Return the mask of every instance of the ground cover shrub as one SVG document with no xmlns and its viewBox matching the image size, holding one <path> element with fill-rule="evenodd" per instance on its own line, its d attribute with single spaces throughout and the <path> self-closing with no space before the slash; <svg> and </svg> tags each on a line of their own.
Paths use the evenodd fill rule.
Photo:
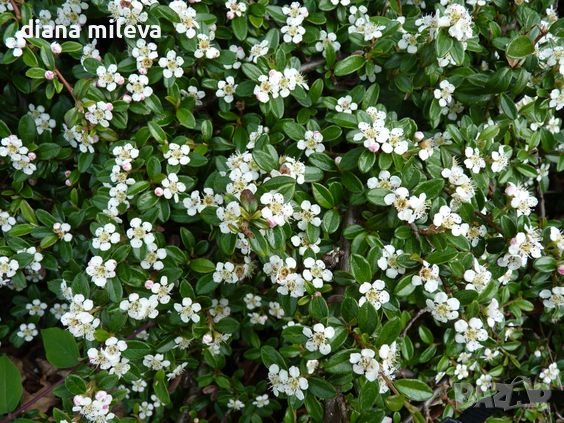
<svg viewBox="0 0 564 423">
<path fill-rule="evenodd" d="M 68 0 L 62 1 L 0 0 L 0 232 L 0 421 L 77 421 L 322 422 L 434 421 L 459 414 L 469 404 L 515 378 L 528 378 L 536 388 L 561 389 L 564 240 L 562 233 L 562 124 L 564 59 L 563 25 L 553 2 L 542 0 L 394 0 L 244 1 Z M 495 421 L 552 421 L 558 418 L 556 410 L 543 402 Z M 36 32 L 26 37 L 24 25 L 32 21 Z M 53 39 L 51 28 L 70 31 Z"/>
</svg>

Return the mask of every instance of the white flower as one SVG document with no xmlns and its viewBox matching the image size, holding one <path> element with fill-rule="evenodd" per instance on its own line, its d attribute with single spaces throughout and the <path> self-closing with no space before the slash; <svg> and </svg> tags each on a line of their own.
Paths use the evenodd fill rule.
<svg viewBox="0 0 564 423">
<path fill-rule="evenodd" d="M 223 282 L 232 284 L 238 282 L 238 278 L 235 272 L 235 265 L 230 262 L 218 262 L 216 265 L 216 269 L 213 274 L 213 278 L 214 282 L 219 283 Z"/>
<path fill-rule="evenodd" d="M 142 222 L 141 219 L 136 217 L 130 221 L 130 229 L 128 229 L 126 233 L 128 238 L 130 239 L 130 243 L 133 248 L 140 248 L 144 244 L 149 245 L 154 243 L 155 239 L 154 235 L 151 232 L 152 228 L 152 224 L 149 222 Z"/>
<path fill-rule="evenodd" d="M 328 282 L 332 279 L 333 275 L 331 271 L 327 269 L 324 261 L 320 260 L 316 260 L 311 257 L 307 257 L 303 262 L 305 268 L 302 273 L 305 280 L 311 282 L 315 288 L 319 289 L 323 288 L 323 282 Z"/>
<path fill-rule="evenodd" d="M 554 309 L 554 308 L 558 309 L 564 306 L 564 287 L 557 286 L 552 288 L 552 290 L 545 289 L 541 291 L 539 295 L 543 300 L 543 305 L 548 309 Z"/>
<path fill-rule="evenodd" d="M 53 231 L 58 237 L 66 242 L 70 242 L 74 236 L 70 233 L 71 227 L 68 223 L 64 223 L 56 222 L 53 225 Z"/>
<path fill-rule="evenodd" d="M 299 44 L 303 40 L 303 36 L 306 32 L 305 28 L 299 25 L 286 25 L 281 28 L 281 33 L 283 34 L 283 38 L 284 42 L 289 43 Z"/>
<path fill-rule="evenodd" d="M 223 98 L 226 103 L 231 103 L 234 99 L 235 90 L 237 89 L 238 84 L 235 84 L 235 79 L 231 76 L 227 76 L 225 80 L 220 80 L 217 85 L 218 89 L 216 92 L 216 97 Z"/>
<path fill-rule="evenodd" d="M 543 382 L 549 385 L 552 381 L 557 382 L 559 378 L 560 371 L 559 371 L 557 363 L 551 363 L 548 367 L 548 368 L 542 370 L 539 375 Z"/>
<path fill-rule="evenodd" d="M 237 400 L 229 399 L 228 404 L 227 402 L 227 407 L 234 410 L 238 411 L 244 408 L 244 403 L 239 400 Z"/>
<path fill-rule="evenodd" d="M 8 232 L 16 223 L 16 221 L 14 217 L 10 216 L 11 215 L 7 212 L 0 209 L 0 229 L 4 232 Z"/>
<path fill-rule="evenodd" d="M 378 188 L 392 190 L 392 191 L 400 187 L 401 183 L 401 179 L 397 176 L 391 176 L 390 172 L 386 170 L 382 170 L 377 177 L 372 177 L 367 180 L 367 184 L 368 188 L 373 189 Z"/>
<path fill-rule="evenodd" d="M 564 106 L 564 90 L 560 90 L 555 88 L 550 93 L 550 98 L 549 107 L 554 108 L 558 111 L 562 109 Z"/>
<path fill-rule="evenodd" d="M 411 283 L 415 286 L 419 286 L 423 284 L 426 291 L 431 293 L 436 291 L 440 283 L 439 272 L 439 267 L 435 264 L 431 265 L 427 262 L 423 260 L 423 266 L 420 270 L 418 275 L 414 275 L 411 280 Z"/>
<path fill-rule="evenodd" d="M 261 214 L 271 227 L 284 225 L 291 217 L 293 213 L 293 208 L 291 204 L 285 202 L 283 195 L 276 192 L 272 191 L 263 194 L 260 198 L 260 203 L 266 206 L 261 209 Z"/>
<path fill-rule="evenodd" d="M 187 165 L 190 161 L 189 155 L 190 151 L 190 147 L 186 144 L 180 145 L 175 143 L 170 143 L 168 146 L 168 150 L 164 154 L 164 158 L 167 159 L 169 165 L 173 166 L 182 165 Z"/>
<path fill-rule="evenodd" d="M 218 299 L 214 298 L 212 301 L 212 305 L 209 310 L 210 315 L 213 317 L 213 321 L 216 323 L 222 319 L 229 316 L 231 313 L 231 309 L 229 306 L 229 300 L 225 298 Z"/>
<path fill-rule="evenodd" d="M 495 323 L 501 323 L 505 320 L 503 312 L 499 309 L 499 303 L 497 299 L 493 298 L 488 306 L 486 310 L 487 312 L 487 323 L 492 329 L 495 325 Z"/>
<path fill-rule="evenodd" d="M 37 331 L 36 326 L 33 322 L 28 324 L 20 324 L 19 328 L 17 332 L 17 336 L 24 339 L 27 343 L 33 340 L 38 334 L 38 329 Z"/>
<path fill-rule="evenodd" d="M 350 356 L 349 361 L 353 366 L 353 372 L 360 375 L 364 375 L 368 381 L 374 381 L 378 378 L 379 374 L 380 366 L 374 357 L 376 356 L 375 351 L 370 349 L 362 349 L 360 353 L 351 353 Z"/>
<path fill-rule="evenodd" d="M 197 313 L 201 310 L 201 305 L 198 303 L 193 303 L 191 298 L 186 297 L 182 299 L 182 304 L 176 303 L 174 304 L 174 308 L 179 314 L 181 319 L 184 323 L 188 323 L 191 319 L 194 323 L 198 323 L 200 321 L 200 317 Z"/>
<path fill-rule="evenodd" d="M 321 29 L 319 37 L 319 41 L 315 45 L 315 49 L 319 52 L 323 52 L 323 55 L 325 55 L 325 49 L 329 46 L 331 46 L 335 52 L 340 50 L 341 44 L 337 40 L 337 35 L 332 32 L 328 33 Z"/>
<path fill-rule="evenodd" d="M 389 302 L 390 298 L 389 293 L 385 289 L 385 285 L 384 281 L 380 280 L 375 280 L 372 284 L 368 282 L 363 282 L 359 288 L 359 292 L 364 295 L 359 299 L 359 305 L 361 306 L 367 301 L 374 306 L 376 310 L 380 309 L 382 305 Z"/>
<path fill-rule="evenodd" d="M 520 185 L 516 185 L 510 182 L 506 188 L 505 193 L 511 197 L 511 207 L 517 210 L 517 216 L 529 216 L 533 208 L 537 206 L 538 202 L 537 198 L 530 194 L 528 190 Z"/>
<path fill-rule="evenodd" d="M 98 249 L 102 251 L 107 251 L 111 248 L 112 244 L 117 244 L 120 240 L 120 234 L 116 230 L 115 224 L 108 223 L 103 226 L 97 228 L 95 232 L 95 236 L 92 240 L 92 244 L 93 248 Z"/>
<path fill-rule="evenodd" d="M 469 229 L 469 225 L 465 223 L 462 223 L 462 218 L 456 213 L 452 212 L 450 207 L 445 205 L 440 208 L 438 213 L 433 216 L 433 223 L 436 227 L 440 227 L 451 230 L 453 236 L 463 236 L 467 233 Z"/>
<path fill-rule="evenodd" d="M 480 152 L 478 148 L 466 147 L 465 152 L 465 156 L 467 157 L 464 161 L 465 166 L 469 169 L 475 174 L 480 173 L 481 169 L 486 167 L 485 160 L 480 156 Z"/>
<path fill-rule="evenodd" d="M 201 27 L 196 18 L 197 16 L 196 10 L 191 7 L 187 6 L 187 2 L 180 0 L 173 0 L 169 5 L 170 8 L 177 13 L 178 17 L 180 18 L 180 22 L 174 24 L 176 31 L 181 34 L 185 34 L 190 39 L 195 37 L 198 29 Z"/>
<path fill-rule="evenodd" d="M 179 202 L 179 194 L 186 192 L 186 185 L 182 182 L 180 182 L 178 177 L 176 173 L 171 173 L 162 180 L 161 184 L 163 188 L 164 194 L 165 199 L 174 199 L 174 202 Z"/>
<path fill-rule="evenodd" d="M 402 34 L 402 38 L 398 42 L 398 47 L 402 50 L 406 50 L 410 54 L 415 54 L 418 50 L 418 34 L 413 34 L 406 32 Z"/>
<path fill-rule="evenodd" d="M 337 104 L 334 109 L 338 112 L 351 114 L 358 109 L 358 107 L 357 103 L 353 102 L 351 97 L 352 96 L 348 95 L 347 96 L 341 97 L 337 100 Z"/>
<path fill-rule="evenodd" d="M 159 66 L 163 69 L 163 77 L 168 79 L 173 77 L 179 78 L 183 76 L 184 72 L 182 66 L 184 63 L 184 59 L 176 54 L 175 50 L 169 50 L 166 55 L 166 57 L 161 57 L 158 62 Z"/>
<path fill-rule="evenodd" d="M 470 290 L 474 290 L 480 293 L 485 289 L 491 280 L 492 274 L 483 266 L 481 266 L 477 260 L 474 260 L 474 268 L 466 270 L 464 274 L 464 278 L 468 283 L 464 289 Z"/>
<path fill-rule="evenodd" d="M 318 323 L 313 326 L 313 330 L 308 327 L 304 327 L 302 332 L 308 339 L 306 342 L 305 346 L 308 351 L 319 351 L 321 354 L 326 355 L 330 353 L 331 349 L 330 341 L 335 335 L 335 329 L 329 326 L 325 327 L 322 323 Z"/>
<path fill-rule="evenodd" d="M 260 395 L 256 397 L 254 401 L 251 403 L 254 405 L 258 408 L 262 408 L 268 405 L 270 401 L 269 400 L 268 394 L 263 394 L 265 395 Z"/>
<path fill-rule="evenodd" d="M 93 256 L 90 260 L 86 269 L 86 273 L 91 277 L 92 282 L 98 286 L 104 288 L 108 280 L 113 278 L 116 276 L 115 271 L 117 264 L 115 260 L 111 259 L 105 262 L 102 257 L 98 256 Z"/>
<path fill-rule="evenodd" d="M 148 86 L 149 82 L 147 76 L 143 75 L 131 74 L 128 78 L 127 90 L 131 93 L 133 101 L 142 101 L 146 98 L 151 96 L 153 92 L 152 88 Z"/>
<path fill-rule="evenodd" d="M 321 210 L 320 206 L 316 204 L 312 204 L 309 200 L 304 200 L 300 205 L 301 210 L 298 210 L 293 213 L 293 218 L 298 221 L 297 225 L 300 230 L 306 231 L 308 224 L 318 227 L 321 225 L 321 219 L 317 216 L 320 214 Z"/>
<path fill-rule="evenodd" d="M 299 25 L 303 22 L 305 18 L 309 16 L 309 13 L 306 7 L 302 6 L 299 2 L 293 1 L 289 6 L 287 5 L 283 6 L 282 9 L 283 14 L 287 16 L 287 20 L 286 21 L 288 25 Z"/>
<path fill-rule="evenodd" d="M 404 131 L 400 128 L 393 128 L 389 133 L 387 140 L 381 144 L 382 151 L 389 154 L 393 152 L 394 153 L 400 155 L 404 154 L 408 149 L 409 145 L 407 141 L 403 137 Z"/>
<path fill-rule="evenodd" d="M 40 317 L 44 315 L 47 308 L 47 304 L 42 302 L 38 299 L 34 299 L 31 303 L 26 304 L 26 309 L 29 315 L 32 316 L 36 316 L 36 315 Z"/>
<path fill-rule="evenodd" d="M 433 300 L 427 299 L 426 301 L 427 307 L 431 312 L 433 316 L 436 320 L 445 323 L 449 320 L 453 320 L 459 317 L 458 311 L 460 307 L 460 302 L 455 298 L 448 298 L 447 294 L 443 292 L 439 292 L 435 294 L 435 295 Z"/>
<path fill-rule="evenodd" d="M 98 77 L 97 86 L 104 88 L 110 92 L 114 91 L 117 87 L 117 85 L 122 85 L 125 81 L 119 72 L 117 72 L 117 64 L 111 64 L 107 67 L 102 65 L 97 68 L 96 73 Z"/>
<path fill-rule="evenodd" d="M 434 90 L 434 97 L 439 100 L 439 105 L 442 107 L 447 107 L 452 101 L 452 94 L 454 93 L 455 89 L 454 85 L 453 85 L 446 80 L 443 80 L 439 85 L 440 88 Z"/>
<path fill-rule="evenodd" d="M 247 58 L 248 61 L 255 63 L 257 63 L 258 58 L 264 56 L 268 53 L 269 47 L 268 40 L 265 39 L 259 43 L 252 46 L 250 50 L 249 55 Z"/>
<path fill-rule="evenodd" d="M 297 399 L 302 400 L 304 399 L 304 395 L 303 391 L 307 390 L 309 385 L 307 379 L 300 376 L 300 372 L 299 368 L 295 366 L 291 366 L 288 371 L 284 373 L 280 372 L 281 377 L 286 389 L 285 388 L 285 393 L 289 396 L 295 396 Z"/>
<path fill-rule="evenodd" d="M 143 365 L 149 369 L 157 371 L 161 369 L 168 368 L 171 364 L 169 360 L 164 359 L 164 354 L 154 354 L 156 355 L 146 354 L 143 359 Z"/>
<path fill-rule="evenodd" d="M 487 340 L 488 335 L 485 329 L 483 329 L 483 322 L 477 318 L 472 318 L 467 322 L 463 319 L 457 321 L 454 326 L 457 333 L 455 337 L 456 343 L 465 344 L 467 350 L 471 352 L 475 351 L 478 349 L 483 348 L 481 342 Z"/>
<path fill-rule="evenodd" d="M 498 173 L 504 170 L 508 165 L 511 154 L 510 152 L 506 152 L 503 146 L 500 146 L 498 150 L 491 153 L 492 161 L 491 168 L 494 173 Z"/>
<path fill-rule="evenodd" d="M 377 263 L 380 269 L 386 272 L 386 276 L 392 279 L 396 278 L 400 274 L 405 274 L 405 268 L 400 267 L 397 261 L 398 256 L 403 255 L 403 250 L 396 250 L 393 245 L 385 245 L 382 250 L 382 256 L 378 259 Z"/>
<path fill-rule="evenodd" d="M 197 34 L 198 42 L 198 46 L 194 54 L 195 58 L 200 58 L 205 57 L 209 59 L 213 59 L 219 57 L 220 53 L 218 49 L 212 46 L 211 43 L 210 37 L 204 34 Z"/>
<path fill-rule="evenodd" d="M 298 141 L 297 148 L 301 150 L 305 150 L 305 154 L 309 157 L 312 153 L 320 153 L 325 151 L 325 147 L 322 142 L 323 138 L 321 132 L 317 131 L 309 131 L 309 130 L 305 132 L 304 139 Z"/>
<path fill-rule="evenodd" d="M 180 90 L 180 93 L 183 98 L 188 97 L 192 97 L 194 100 L 196 106 L 200 106 L 203 104 L 201 100 L 205 97 L 205 92 L 200 90 L 195 86 L 188 86 L 185 91 L 184 89 Z"/>
<path fill-rule="evenodd" d="M 171 298 L 170 293 L 174 287 L 174 283 L 169 283 L 167 276 L 161 276 L 160 281 L 156 283 L 152 282 L 148 284 L 146 282 L 145 286 L 149 288 L 153 294 L 157 296 L 159 303 L 164 304 L 168 304 Z"/>
<path fill-rule="evenodd" d="M 225 6 L 228 10 L 226 15 L 229 20 L 231 20 L 237 17 L 239 17 L 243 16 L 247 9 L 247 5 L 243 2 L 239 2 L 238 0 L 227 0 L 225 4 Z"/>
</svg>

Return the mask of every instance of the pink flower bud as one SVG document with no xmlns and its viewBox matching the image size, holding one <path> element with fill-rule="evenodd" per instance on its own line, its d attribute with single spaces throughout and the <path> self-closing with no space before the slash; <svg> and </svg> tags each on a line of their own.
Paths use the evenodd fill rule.
<svg viewBox="0 0 564 423">
<path fill-rule="evenodd" d="M 124 101 L 128 103 L 131 103 L 132 99 L 130 95 L 128 94 L 124 94 L 123 98 L 123 102 Z"/>
<path fill-rule="evenodd" d="M 113 109 L 113 104 L 111 103 L 106 103 L 105 109 L 108 111 L 112 111 Z"/>
<path fill-rule="evenodd" d="M 129 171 L 132 169 L 131 163 L 129 162 L 125 162 L 122 164 L 122 168 L 123 170 L 128 172 Z"/>
<path fill-rule="evenodd" d="M 564 264 L 560 264 L 558 267 L 557 272 L 558 270 L 559 275 L 564 275 Z"/>
<path fill-rule="evenodd" d="M 321 297 L 322 295 L 322 293 L 318 291 L 316 291 L 314 295 L 316 297 Z"/>
<path fill-rule="evenodd" d="M 62 48 L 60 44 L 57 42 L 53 42 L 50 46 L 51 52 L 56 55 L 60 54 L 62 52 Z"/>
<path fill-rule="evenodd" d="M 28 154 L 28 158 L 33 161 L 34 160 L 37 158 L 36 154 L 33 152 L 29 152 Z"/>
<path fill-rule="evenodd" d="M 161 197 L 164 193 L 163 189 L 160 187 L 156 187 L 158 188 L 155 188 L 154 192 L 156 196 Z"/>
<path fill-rule="evenodd" d="M 150 280 L 147 280 L 144 285 L 146 289 L 151 289 L 154 284 L 154 281 Z"/>
<path fill-rule="evenodd" d="M 68 179 L 65 180 L 65 185 L 69 187 L 72 185 L 71 181 Z"/>
<path fill-rule="evenodd" d="M 372 142 L 368 147 L 367 146 L 368 150 L 374 153 L 375 153 L 379 150 L 380 146 L 377 142 Z"/>
<path fill-rule="evenodd" d="M 416 141 L 420 141 L 424 139 L 424 133 L 420 131 L 416 131 L 414 135 Z"/>
<path fill-rule="evenodd" d="M 122 85 L 125 81 L 125 80 L 120 74 L 119 76 L 115 76 L 114 78 L 115 82 L 119 85 Z"/>
<path fill-rule="evenodd" d="M 66 178 L 70 177 L 71 173 L 71 172 L 70 170 L 66 170 L 64 173 L 65 177 L 68 177 Z"/>
<path fill-rule="evenodd" d="M 45 79 L 50 81 L 54 79 L 55 77 L 55 73 L 53 71 L 49 70 L 46 70 L 44 74 Z"/>
<path fill-rule="evenodd" d="M 337 166 L 341 163 L 342 159 L 342 157 L 340 156 L 336 156 L 338 157 L 335 157 L 334 161 Z"/>
</svg>

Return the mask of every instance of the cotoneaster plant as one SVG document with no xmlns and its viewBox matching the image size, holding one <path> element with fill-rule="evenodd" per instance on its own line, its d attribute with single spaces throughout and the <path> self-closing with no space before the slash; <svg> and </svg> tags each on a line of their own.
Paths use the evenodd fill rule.
<svg viewBox="0 0 564 423">
<path fill-rule="evenodd" d="M 564 289 L 562 201 L 564 78 L 564 24 L 551 0 L 389 0 L 222 1 L 92 0 L 0 0 L 0 317 L 0 421 L 37 422 L 366 422 L 435 421 L 456 416 L 480 397 L 495 392 L 495 384 L 526 378 L 537 389 L 562 389 Z M 160 37 L 134 37 L 88 39 L 91 24 L 160 28 Z M 81 26 L 81 38 L 58 39 L 26 37 L 24 26 L 35 19 L 42 26 Z M 494 421 L 547 421 L 562 418 L 552 406 L 540 403 Z"/>
</svg>

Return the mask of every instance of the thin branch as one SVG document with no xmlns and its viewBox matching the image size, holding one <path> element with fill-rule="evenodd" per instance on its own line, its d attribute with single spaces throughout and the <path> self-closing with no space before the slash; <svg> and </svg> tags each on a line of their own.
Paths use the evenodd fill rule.
<svg viewBox="0 0 564 423">
<path fill-rule="evenodd" d="M 417 320 L 425 313 L 428 311 L 424 309 L 422 309 L 410 320 L 404 329 L 401 334 L 401 337 L 405 337 L 408 331 L 415 322 Z"/>
<path fill-rule="evenodd" d="M 546 215 L 545 200 L 543 191 L 541 183 L 541 181 L 540 180 L 537 184 L 537 189 L 540 200 L 539 208 L 540 214 L 540 219 L 541 227 L 544 226 L 544 223 L 546 219 Z"/>
<path fill-rule="evenodd" d="M 57 77 L 72 97 L 76 104 L 77 100 L 74 94 L 73 89 L 73 88 L 64 77 L 58 68 L 54 67 L 54 71 Z"/>
<path fill-rule="evenodd" d="M 21 15 L 20 10 L 15 0 L 10 0 L 10 4 L 11 4 L 15 15 L 17 20 L 20 21 L 21 21 Z"/>
</svg>

